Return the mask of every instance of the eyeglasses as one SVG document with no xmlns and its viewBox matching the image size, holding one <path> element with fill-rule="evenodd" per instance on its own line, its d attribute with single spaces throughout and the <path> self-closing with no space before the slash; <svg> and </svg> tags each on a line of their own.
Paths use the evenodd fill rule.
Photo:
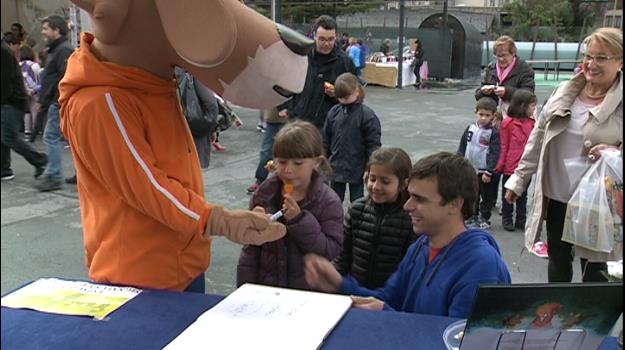
<svg viewBox="0 0 625 350">
<path fill-rule="evenodd" d="M 512 54 L 508 53 L 504 54 L 498 54 L 500 55 L 495 54 L 492 56 L 496 59 L 502 59 L 513 56 Z"/>
<path fill-rule="evenodd" d="M 321 43 L 325 44 L 328 43 L 334 43 L 336 41 L 336 37 L 327 38 L 323 37 L 317 37 L 316 39 Z"/>
<path fill-rule="evenodd" d="M 594 56 L 587 54 L 586 53 L 583 57 L 583 62 L 586 63 L 590 63 L 592 60 L 595 64 L 599 65 L 603 65 L 607 63 L 608 61 L 613 60 L 619 59 L 623 58 L 620 56 L 616 56 L 598 55 Z"/>
</svg>

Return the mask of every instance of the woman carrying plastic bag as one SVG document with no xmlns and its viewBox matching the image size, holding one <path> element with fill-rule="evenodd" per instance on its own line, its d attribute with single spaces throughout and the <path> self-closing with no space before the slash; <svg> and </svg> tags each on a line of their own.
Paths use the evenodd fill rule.
<svg viewBox="0 0 625 350">
<path fill-rule="evenodd" d="M 605 254 L 609 254 L 608 260 L 617 260 L 622 258 L 622 244 L 623 240 L 622 219 L 622 197 L 623 191 L 622 160 L 621 151 L 606 150 L 601 152 L 601 156 L 598 161 L 591 165 L 582 178 L 568 203 L 565 220 L 562 240 L 574 244 L 576 255 L 581 255 L 591 261 L 605 261 Z"/>
</svg>

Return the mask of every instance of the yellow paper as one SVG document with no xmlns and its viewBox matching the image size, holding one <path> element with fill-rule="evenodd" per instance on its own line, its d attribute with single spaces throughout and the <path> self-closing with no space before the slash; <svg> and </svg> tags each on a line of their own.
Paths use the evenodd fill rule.
<svg viewBox="0 0 625 350">
<path fill-rule="evenodd" d="M 129 287 L 119 287 L 76 281 L 68 281 L 52 278 L 38 280 L 2 298 L 1 303 L 4 307 L 33 309 L 38 311 L 69 315 L 90 316 L 98 319 L 102 319 L 140 293 L 141 290 Z"/>
</svg>

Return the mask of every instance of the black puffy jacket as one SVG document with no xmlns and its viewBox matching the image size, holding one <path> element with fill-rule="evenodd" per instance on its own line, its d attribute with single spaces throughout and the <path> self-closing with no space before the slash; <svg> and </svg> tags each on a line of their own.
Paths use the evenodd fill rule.
<svg viewBox="0 0 625 350">
<path fill-rule="evenodd" d="M 413 230 L 409 215 L 404 211 L 400 202 L 394 203 L 377 204 L 367 197 L 355 200 L 345 217 L 344 228 L 343 252 L 334 262 L 339 272 L 344 275 L 349 274 L 356 278 L 362 286 L 372 289 L 382 287 L 391 274 L 395 272 L 410 244 L 414 242 L 417 237 Z"/>
</svg>

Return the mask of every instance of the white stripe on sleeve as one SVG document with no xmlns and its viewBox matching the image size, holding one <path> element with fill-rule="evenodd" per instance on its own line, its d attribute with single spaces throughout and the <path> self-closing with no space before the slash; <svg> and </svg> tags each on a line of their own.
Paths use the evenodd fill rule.
<svg viewBox="0 0 625 350">
<path fill-rule="evenodd" d="M 168 191 L 157 182 L 154 176 L 148 167 L 142 159 L 131 142 L 116 109 L 110 93 L 106 93 L 105 95 L 108 106 L 123 137 L 128 148 L 135 159 L 139 164 L 149 179 L 153 186 L 175 205 L 181 212 L 196 221 L 200 220 L 200 215 L 197 213 L 186 207 L 181 203 Z"/>
</svg>

